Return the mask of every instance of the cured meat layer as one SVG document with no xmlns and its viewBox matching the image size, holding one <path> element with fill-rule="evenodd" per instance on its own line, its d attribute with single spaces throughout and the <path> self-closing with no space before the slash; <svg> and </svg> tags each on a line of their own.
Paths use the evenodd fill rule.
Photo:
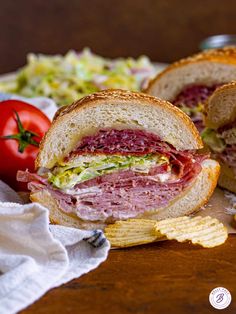
<svg viewBox="0 0 236 314">
<path fill-rule="evenodd" d="M 178 94 L 173 102 L 173 104 L 181 109 L 182 109 L 189 115 L 199 131 L 200 132 L 204 129 L 203 114 L 204 109 L 204 105 L 207 100 L 212 94 L 216 89 L 218 87 L 222 85 L 223 84 L 215 84 L 211 86 L 199 85 L 195 85 L 189 86 L 184 89 Z"/>
<path fill-rule="evenodd" d="M 101 130 L 93 136 L 88 136 L 81 140 L 74 151 L 67 156 L 67 163 L 77 155 L 85 154 L 104 154 L 141 155 L 158 153 L 168 157 L 168 161 L 161 164 L 157 164 L 149 169 L 148 173 L 136 172 L 130 169 L 116 171 L 76 184 L 72 189 L 66 190 L 60 190 L 48 182 L 46 178 L 38 175 L 27 172 L 19 172 L 18 176 L 18 180 L 28 182 L 29 189 L 33 192 L 44 190 L 48 190 L 58 202 L 59 206 L 64 212 L 71 213 L 76 213 L 78 217 L 84 220 L 95 221 L 113 221 L 119 219 L 125 219 L 135 217 L 149 211 L 155 210 L 166 205 L 186 189 L 201 171 L 201 162 L 208 156 L 204 155 L 198 155 L 190 151 L 178 151 L 171 145 L 162 141 L 157 135 L 141 130 L 116 130 Z"/>
<path fill-rule="evenodd" d="M 160 153 L 166 156 L 176 154 L 189 157 L 192 153 L 187 151 L 183 152 L 177 151 L 172 145 L 167 143 L 163 141 L 156 135 L 152 133 L 143 130 L 135 129 L 125 129 L 121 130 L 111 129 L 101 129 L 98 133 L 92 136 L 87 136 L 82 139 L 78 144 L 76 148 L 67 156 L 66 161 L 73 157 L 77 155 L 84 154 L 110 154 L 133 155 L 145 155 L 151 153 Z"/>
</svg>

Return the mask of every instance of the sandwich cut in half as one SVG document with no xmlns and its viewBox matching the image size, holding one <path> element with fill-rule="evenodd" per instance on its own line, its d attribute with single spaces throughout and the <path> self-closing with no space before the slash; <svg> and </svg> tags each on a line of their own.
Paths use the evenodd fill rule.
<svg viewBox="0 0 236 314">
<path fill-rule="evenodd" d="M 36 162 L 37 174 L 18 172 L 18 179 L 25 182 L 29 182 L 28 186 L 31 191 L 31 200 L 42 204 L 50 210 L 50 219 L 53 223 L 87 229 L 98 228 L 103 228 L 110 223 L 131 218 L 140 218 L 163 219 L 169 217 L 176 217 L 189 214 L 207 202 L 215 187 L 219 172 L 219 164 L 205 155 L 198 154 L 197 150 L 202 148 L 202 141 L 196 128 L 187 115 L 166 101 L 145 94 L 120 90 L 107 90 L 87 96 L 67 107 L 60 109 L 56 115 L 51 127 L 40 144 L 40 149 Z"/>
<path fill-rule="evenodd" d="M 206 123 L 207 127 L 202 134 L 203 140 L 211 150 L 213 158 L 219 161 L 221 165 L 221 171 L 219 181 L 219 185 L 231 191 L 236 193 L 236 81 L 224 85 L 216 90 L 209 99 L 206 107 L 207 113 Z"/>
<path fill-rule="evenodd" d="M 205 104 L 210 95 L 214 92 L 217 87 L 236 79 L 236 47 L 226 47 L 221 49 L 211 49 L 187 58 L 181 60 L 172 64 L 150 81 L 148 86 L 145 92 L 151 95 L 156 96 L 169 101 L 189 115 L 199 131 L 201 133 L 205 126 L 204 118 L 205 108 Z"/>
</svg>

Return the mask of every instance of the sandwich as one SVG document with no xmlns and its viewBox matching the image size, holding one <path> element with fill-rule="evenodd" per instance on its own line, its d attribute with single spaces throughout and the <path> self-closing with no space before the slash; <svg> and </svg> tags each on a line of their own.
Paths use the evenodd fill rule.
<svg viewBox="0 0 236 314">
<path fill-rule="evenodd" d="M 236 47 L 226 47 L 222 49 L 211 49 L 179 61 L 172 64 L 150 81 L 145 91 L 147 93 L 151 95 L 156 96 L 169 101 L 189 115 L 199 131 L 201 133 L 205 126 L 204 118 L 205 108 L 205 104 L 207 100 L 217 87 L 236 79 Z"/>
<path fill-rule="evenodd" d="M 221 171 L 218 184 L 222 187 L 236 193 L 236 82 L 232 82 L 222 86 L 216 90 L 208 100 L 206 108 L 207 113 L 206 122 L 207 127 L 202 134 L 203 141 L 210 149 L 212 154 L 212 158 L 218 160 L 221 165 Z"/>
<path fill-rule="evenodd" d="M 28 183 L 28 187 L 31 192 L 30 197 L 32 201 L 40 203 L 50 210 L 50 219 L 52 223 L 86 229 L 103 228 L 110 223 L 131 218 L 141 218 L 160 219 L 188 215 L 205 204 L 211 195 L 216 185 L 219 173 L 219 162 L 209 159 L 209 155 L 197 153 L 204 146 L 198 132 L 188 116 L 168 102 L 146 94 L 121 90 L 106 90 L 89 95 L 58 111 L 49 130 L 42 140 L 36 162 L 37 173 L 18 172 L 18 180 Z"/>
</svg>

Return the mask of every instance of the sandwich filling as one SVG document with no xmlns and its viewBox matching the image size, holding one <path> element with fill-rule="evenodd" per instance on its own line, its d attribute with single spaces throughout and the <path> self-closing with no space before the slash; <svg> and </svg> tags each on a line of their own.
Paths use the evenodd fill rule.
<svg viewBox="0 0 236 314">
<path fill-rule="evenodd" d="M 18 181 L 28 182 L 28 188 L 33 192 L 47 190 L 57 201 L 59 208 L 67 214 L 74 214 L 81 219 L 89 221 L 103 221 L 110 222 L 120 219 L 126 219 L 139 216 L 146 212 L 151 212 L 159 208 L 165 207 L 187 189 L 201 171 L 201 162 L 209 156 L 196 154 L 195 151 L 178 151 L 170 144 L 162 140 L 155 134 L 141 130 L 126 129 L 122 130 L 112 129 L 99 130 L 95 135 L 83 137 L 73 151 L 51 169 L 40 169 L 36 175 L 28 172 L 18 172 Z"/>
<path fill-rule="evenodd" d="M 216 89 L 218 87 L 222 85 L 223 84 L 215 84 L 211 86 L 201 85 L 194 85 L 188 86 L 181 91 L 176 97 L 172 103 L 176 106 L 178 107 L 186 113 L 192 120 L 200 133 L 203 131 L 204 127 L 204 107 L 207 100 L 212 94 Z"/>
<path fill-rule="evenodd" d="M 220 161 L 228 166 L 232 171 L 234 178 L 236 178 L 236 120 L 232 123 L 228 124 L 221 127 L 216 130 L 214 129 L 206 128 L 202 134 L 203 141 L 208 145 L 212 152 L 212 157 Z"/>
</svg>

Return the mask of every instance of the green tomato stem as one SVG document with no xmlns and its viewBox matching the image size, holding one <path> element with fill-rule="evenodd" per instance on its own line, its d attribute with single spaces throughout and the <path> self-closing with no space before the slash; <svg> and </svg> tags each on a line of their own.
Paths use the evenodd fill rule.
<svg viewBox="0 0 236 314">
<path fill-rule="evenodd" d="M 14 139 L 18 141 L 19 143 L 18 148 L 18 152 L 23 153 L 25 149 L 28 145 L 32 145 L 38 147 L 39 147 L 39 143 L 32 138 L 35 137 L 39 137 L 39 135 L 35 133 L 28 130 L 25 130 L 23 126 L 18 113 L 14 109 L 14 114 L 15 112 L 17 126 L 19 133 L 10 135 L 2 136 L 0 138 L 5 140 Z"/>
</svg>

